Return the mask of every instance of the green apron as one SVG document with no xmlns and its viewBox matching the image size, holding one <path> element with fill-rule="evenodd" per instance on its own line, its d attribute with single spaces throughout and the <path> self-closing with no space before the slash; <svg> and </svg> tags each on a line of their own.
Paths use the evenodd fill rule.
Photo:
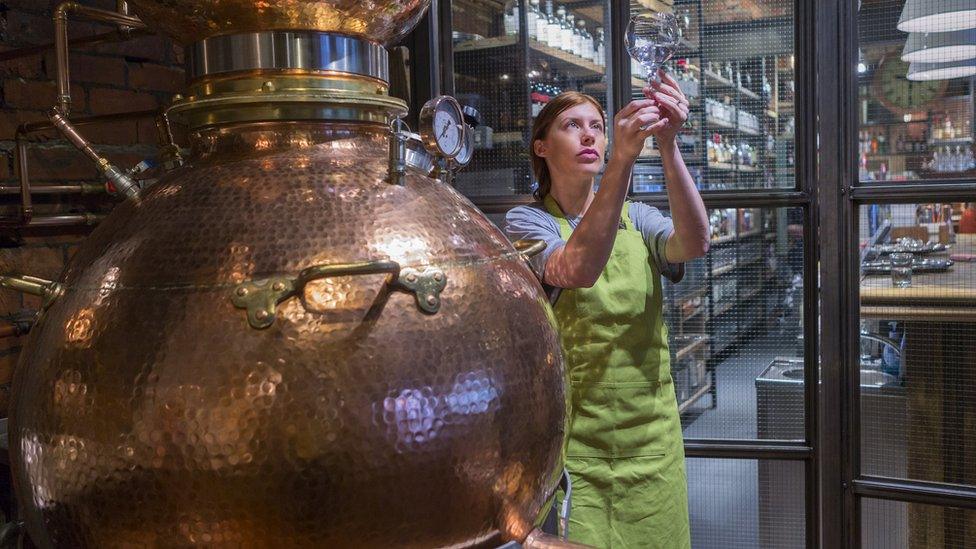
<svg viewBox="0 0 976 549">
<path fill-rule="evenodd" d="M 663 321 L 661 277 L 640 232 L 635 229 L 629 217 L 629 203 L 624 204 L 622 218 L 624 227 L 618 230 L 609 260 L 593 287 L 562 290 L 554 308 L 563 347 L 571 389 L 570 428 L 566 451 L 566 464 L 572 483 L 569 539 L 603 549 L 638 548 L 682 549 L 691 547 L 682 433 L 671 375 L 667 330 Z M 552 196 L 545 198 L 546 209 L 558 220 L 561 237 L 567 241 L 573 231 Z"/>
</svg>

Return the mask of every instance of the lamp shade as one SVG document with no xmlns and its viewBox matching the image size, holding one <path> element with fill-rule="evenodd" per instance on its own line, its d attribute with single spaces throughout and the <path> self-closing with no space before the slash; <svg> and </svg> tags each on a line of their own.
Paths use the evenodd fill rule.
<svg viewBox="0 0 976 549">
<path fill-rule="evenodd" d="M 976 59 L 971 59 L 945 63 L 910 63 L 907 76 L 908 80 L 915 81 L 942 80 L 976 75 Z"/>
<path fill-rule="evenodd" d="M 931 33 L 909 33 L 902 55 L 901 60 L 909 62 L 943 63 L 976 58 L 976 28 L 958 31 Z"/>
<path fill-rule="evenodd" d="M 905 32 L 945 32 L 965 29 L 976 28 L 976 2 L 972 0 L 906 0 L 904 7 L 897 26 L 898 30 Z"/>
</svg>

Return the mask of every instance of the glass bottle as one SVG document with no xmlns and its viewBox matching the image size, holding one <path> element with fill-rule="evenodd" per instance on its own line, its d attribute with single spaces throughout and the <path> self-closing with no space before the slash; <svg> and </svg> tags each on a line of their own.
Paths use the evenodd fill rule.
<svg viewBox="0 0 976 549">
<path fill-rule="evenodd" d="M 605 66 L 606 61 L 605 56 L 605 45 L 604 30 L 602 27 L 598 27 L 596 31 L 596 36 L 594 48 L 594 63 L 601 67 Z"/>
<path fill-rule="evenodd" d="M 588 33 L 584 20 L 581 19 L 577 21 L 577 28 L 578 32 L 577 34 L 579 43 L 578 50 L 578 55 L 583 58 L 589 59 L 593 58 L 590 52 L 592 49 L 592 36 Z"/>
<path fill-rule="evenodd" d="M 529 0 L 529 7 L 527 13 L 527 26 L 528 36 L 533 39 L 538 39 L 538 21 L 541 11 L 539 8 L 539 0 Z"/>
<path fill-rule="evenodd" d="M 534 39 L 541 43 L 547 43 L 548 22 L 548 18 L 546 13 L 539 4 L 539 0 L 535 0 L 534 5 L 536 9 L 535 18 L 535 26 L 536 30 Z"/>
<path fill-rule="evenodd" d="M 558 48 L 561 42 L 561 25 L 553 9 L 552 1 L 548 0 L 547 3 L 548 10 L 547 19 L 546 44 L 551 47 Z"/>
<path fill-rule="evenodd" d="M 504 33 L 508 36 L 513 36 L 518 34 L 519 28 L 519 5 L 516 0 L 509 8 L 509 10 L 504 13 L 503 20 Z"/>
<path fill-rule="evenodd" d="M 566 13 L 563 23 L 562 38 L 562 45 L 564 50 L 571 53 L 575 53 L 574 45 L 575 41 L 575 16 L 571 13 Z"/>
</svg>

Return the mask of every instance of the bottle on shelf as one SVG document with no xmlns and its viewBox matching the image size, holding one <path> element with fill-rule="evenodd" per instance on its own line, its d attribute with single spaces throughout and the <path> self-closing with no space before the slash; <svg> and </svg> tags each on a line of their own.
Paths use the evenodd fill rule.
<svg viewBox="0 0 976 549">
<path fill-rule="evenodd" d="M 603 27 L 597 27 L 596 33 L 593 62 L 599 66 L 604 67 L 606 63 L 605 52 L 605 39 Z"/>
<path fill-rule="evenodd" d="M 535 33 L 535 39 L 541 43 L 547 43 L 548 29 L 548 15 L 539 4 L 539 0 L 536 0 L 534 4 L 536 9 L 535 20 L 536 18 L 535 25 L 536 30 Z"/>
<path fill-rule="evenodd" d="M 527 13 L 527 27 L 528 35 L 530 38 L 538 40 L 538 21 L 541 14 L 541 11 L 539 7 L 539 0 L 529 0 L 529 7 Z"/>
<path fill-rule="evenodd" d="M 576 44 L 574 48 L 575 51 L 578 56 L 585 59 L 591 59 L 593 55 L 589 53 L 592 48 L 592 38 L 588 32 L 584 20 L 581 19 L 577 21 Z"/>
<path fill-rule="evenodd" d="M 575 29 L 575 16 L 570 13 L 566 13 L 564 6 L 559 9 L 563 11 L 563 15 L 561 23 L 561 49 L 571 53 L 573 52 L 573 37 Z"/>
<path fill-rule="evenodd" d="M 552 0 L 547 0 L 547 19 L 546 42 L 547 45 L 554 48 L 558 48 L 561 42 L 561 24 L 557 17 L 556 12 L 553 11 L 553 5 Z"/>
<path fill-rule="evenodd" d="M 504 12 L 503 20 L 504 34 L 510 36 L 517 35 L 519 32 L 519 4 L 517 0 L 509 7 L 508 11 Z"/>
</svg>

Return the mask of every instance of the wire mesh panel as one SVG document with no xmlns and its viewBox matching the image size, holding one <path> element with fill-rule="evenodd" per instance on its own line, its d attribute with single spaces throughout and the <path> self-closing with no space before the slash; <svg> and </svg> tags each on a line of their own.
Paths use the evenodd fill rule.
<svg viewBox="0 0 976 549">
<path fill-rule="evenodd" d="M 462 104 L 476 109 L 481 116 L 475 132 L 475 153 L 471 164 L 458 174 L 456 184 L 458 190 L 470 197 L 508 197 L 529 194 L 536 188 L 529 161 L 529 138 L 534 118 L 545 104 L 561 91 L 581 91 L 594 96 L 606 111 L 611 71 L 609 65 L 609 1 L 569 0 L 454 0 L 452 4 L 455 82 L 456 96 Z"/>
<path fill-rule="evenodd" d="M 958 508 L 874 499 L 863 499 L 861 503 L 862 521 L 861 534 L 863 549 L 971 549 L 976 547 L 976 511 Z"/>
<path fill-rule="evenodd" d="M 631 12 L 635 14 L 659 11 L 672 12 L 677 16 L 681 38 L 678 50 L 668 68 L 691 104 L 690 120 L 677 140 L 685 160 L 702 189 L 741 189 L 794 187 L 795 182 L 794 167 L 794 80 L 793 2 L 786 0 L 752 0 L 748 1 L 686 0 L 674 2 L 667 0 L 631 0 Z M 633 187 L 635 193 L 658 192 L 664 190 L 663 173 L 658 149 L 650 138 L 635 169 Z M 647 69 L 631 60 L 631 85 L 634 98 L 642 97 Z"/>
<path fill-rule="evenodd" d="M 973 77 L 976 73 L 976 5 L 964 2 L 946 2 L 942 0 L 861 0 L 858 13 L 859 39 L 858 61 L 859 177 L 861 182 L 973 178 L 976 174 L 973 147 Z"/>
<path fill-rule="evenodd" d="M 686 438 L 773 439 L 804 440 L 804 402 L 802 321 L 803 301 L 803 269 L 802 212 L 801 208 L 751 209 L 733 208 L 710 210 L 712 234 L 710 250 L 706 257 L 686 264 L 684 278 L 677 284 L 664 282 L 665 312 L 669 329 L 672 373 Z"/>
<path fill-rule="evenodd" d="M 805 526 L 806 522 L 804 466 L 803 462 L 785 461 L 688 458 L 686 462 L 689 488 L 689 509 L 691 521 L 692 545 L 695 549 L 736 548 L 790 549 L 806 547 Z"/>
</svg>

